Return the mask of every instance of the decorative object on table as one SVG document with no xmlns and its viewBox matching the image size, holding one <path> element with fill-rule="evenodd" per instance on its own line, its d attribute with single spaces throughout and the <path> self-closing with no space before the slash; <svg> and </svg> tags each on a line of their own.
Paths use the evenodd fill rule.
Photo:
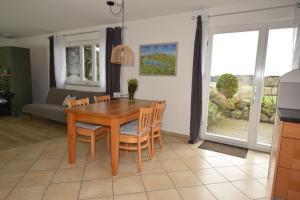
<svg viewBox="0 0 300 200">
<path fill-rule="evenodd" d="M 138 80 L 136 79 L 129 79 L 128 82 L 128 88 L 129 102 L 134 102 L 134 94 L 138 87 Z"/>
<path fill-rule="evenodd" d="M 140 67 L 139 71 L 140 75 L 146 75 L 167 76 L 176 76 L 177 56 L 178 42 L 172 43 L 150 44 L 140 46 Z"/>
<path fill-rule="evenodd" d="M 125 5 L 124 0 L 122 0 L 122 4 L 118 4 L 113 1 L 107 1 L 107 4 L 110 8 L 111 13 L 116 16 L 120 14 L 122 14 L 122 35 L 121 44 L 116 46 L 112 49 L 111 59 L 111 63 L 115 64 L 128 65 L 134 65 L 134 54 L 132 50 L 129 46 L 123 44 L 124 32 L 124 21 Z M 118 11 L 116 12 L 112 11 L 114 10 L 111 8 L 115 6 L 120 7 Z"/>
</svg>

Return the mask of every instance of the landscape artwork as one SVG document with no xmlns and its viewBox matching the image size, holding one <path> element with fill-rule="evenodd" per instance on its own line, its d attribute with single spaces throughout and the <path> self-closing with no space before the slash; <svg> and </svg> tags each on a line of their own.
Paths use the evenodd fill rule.
<svg viewBox="0 0 300 200">
<path fill-rule="evenodd" d="M 161 44 L 157 44 L 141 45 L 140 48 L 140 75 L 144 75 L 165 76 L 176 76 L 177 54 L 177 43 L 165 43 Z"/>
</svg>

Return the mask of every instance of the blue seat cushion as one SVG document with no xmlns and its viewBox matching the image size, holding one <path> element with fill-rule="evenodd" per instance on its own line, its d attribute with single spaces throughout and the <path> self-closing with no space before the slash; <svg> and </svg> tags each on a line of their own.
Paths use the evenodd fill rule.
<svg viewBox="0 0 300 200">
<path fill-rule="evenodd" d="M 137 122 L 133 121 L 134 122 L 131 122 L 121 126 L 120 131 L 121 134 L 128 135 L 132 135 L 136 136 L 137 134 Z"/>
<path fill-rule="evenodd" d="M 91 124 L 82 122 L 77 122 L 76 125 L 77 127 L 91 130 L 95 130 L 102 127 L 103 126 Z"/>
</svg>

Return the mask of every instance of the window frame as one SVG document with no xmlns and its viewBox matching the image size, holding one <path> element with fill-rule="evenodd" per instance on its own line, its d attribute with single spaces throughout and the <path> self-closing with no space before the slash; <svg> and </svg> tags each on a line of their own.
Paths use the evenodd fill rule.
<svg viewBox="0 0 300 200">
<path fill-rule="evenodd" d="M 102 83 L 101 78 L 101 72 L 103 72 L 103 70 L 101 70 L 101 67 L 106 67 L 101 65 L 100 45 L 100 41 L 98 40 L 88 40 L 84 41 L 75 41 L 67 43 L 65 47 L 66 49 L 72 47 L 78 47 L 80 50 L 80 80 L 74 81 L 68 81 L 67 78 L 67 72 L 66 75 L 65 74 L 66 78 L 65 84 L 66 86 L 71 85 L 85 86 L 96 87 L 103 87 L 101 83 Z M 84 51 L 84 47 L 87 46 L 91 46 L 92 48 L 92 80 L 87 80 L 85 76 L 85 68 Z M 99 67 L 99 80 L 97 80 L 97 75 L 98 77 L 97 70 L 97 58 L 96 47 L 98 44 L 99 52 L 99 61 L 98 59 Z"/>
</svg>

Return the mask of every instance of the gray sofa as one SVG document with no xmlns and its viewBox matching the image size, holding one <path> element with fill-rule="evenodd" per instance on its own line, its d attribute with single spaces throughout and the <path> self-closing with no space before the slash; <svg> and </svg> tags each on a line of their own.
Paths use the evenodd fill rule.
<svg viewBox="0 0 300 200">
<path fill-rule="evenodd" d="M 48 93 L 47 99 L 45 103 L 37 103 L 25 105 L 23 108 L 23 112 L 29 114 L 45 118 L 52 120 L 66 123 L 67 119 L 66 118 L 66 112 L 65 114 L 64 110 L 66 107 L 62 105 L 65 98 L 69 95 L 73 97 L 75 96 L 77 100 L 78 99 L 89 97 L 90 101 L 90 103 L 94 102 L 94 96 L 101 96 L 106 94 L 103 92 L 92 92 L 73 90 L 61 89 L 55 88 L 51 88 Z"/>
</svg>

